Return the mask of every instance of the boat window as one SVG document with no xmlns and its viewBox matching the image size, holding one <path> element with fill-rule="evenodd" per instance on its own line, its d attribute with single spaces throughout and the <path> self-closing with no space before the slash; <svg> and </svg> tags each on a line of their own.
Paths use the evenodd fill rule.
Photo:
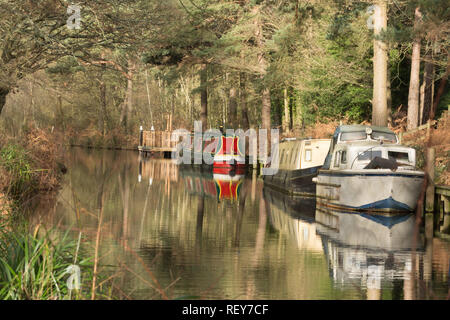
<svg viewBox="0 0 450 320">
<path fill-rule="evenodd" d="M 379 137 L 383 137 L 383 141 L 387 141 L 389 142 L 396 143 L 397 141 L 396 135 L 393 133 L 380 132 L 374 131 L 372 134 L 372 139 L 377 140 L 381 138 Z"/>
<path fill-rule="evenodd" d="M 367 150 L 369 151 L 365 151 L 358 154 L 358 160 L 371 160 L 375 158 L 376 157 L 381 157 L 382 153 L 383 152 L 379 151 Z"/>
<path fill-rule="evenodd" d="M 341 163 L 346 164 L 347 162 L 347 151 L 343 150 L 345 151 L 342 151 L 341 156 Z"/>
<path fill-rule="evenodd" d="M 403 161 L 409 162 L 409 154 L 406 152 L 400 152 L 388 151 L 388 157 L 390 160 Z"/>
<path fill-rule="evenodd" d="M 305 152 L 305 161 L 312 161 L 312 150 L 310 149 L 306 149 Z"/>
<path fill-rule="evenodd" d="M 339 166 L 340 159 L 341 153 L 341 151 L 337 151 L 339 152 L 336 152 L 335 157 L 335 161 L 334 166 L 337 167 Z"/>
<path fill-rule="evenodd" d="M 356 132 L 345 132 L 341 133 L 340 140 L 343 141 L 364 140 L 368 139 L 367 138 L 367 136 L 366 132 L 362 131 L 358 131 Z"/>
</svg>

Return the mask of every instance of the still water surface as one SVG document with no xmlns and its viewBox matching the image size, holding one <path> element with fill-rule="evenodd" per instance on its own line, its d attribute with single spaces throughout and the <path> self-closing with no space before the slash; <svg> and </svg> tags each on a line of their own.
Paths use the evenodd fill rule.
<svg viewBox="0 0 450 320">
<path fill-rule="evenodd" d="M 170 298 L 235 299 L 444 299 L 449 295 L 449 273 L 450 243 L 437 239 L 426 243 L 418 233 L 413 215 L 390 220 L 364 215 L 316 211 L 314 199 L 294 199 L 264 188 L 261 180 L 251 176 L 230 179 L 179 167 L 169 160 L 157 159 L 141 161 L 137 152 L 115 151 L 96 151 L 74 148 L 67 153 L 69 170 L 55 204 L 51 210 L 46 209 L 39 215 L 41 224 L 63 231 L 71 229 L 75 239 L 81 230 L 84 246 L 95 247 L 97 233 L 100 229 L 99 247 L 100 269 L 114 275 L 114 286 L 121 298 L 144 299 L 161 299 L 158 287 Z"/>
</svg>

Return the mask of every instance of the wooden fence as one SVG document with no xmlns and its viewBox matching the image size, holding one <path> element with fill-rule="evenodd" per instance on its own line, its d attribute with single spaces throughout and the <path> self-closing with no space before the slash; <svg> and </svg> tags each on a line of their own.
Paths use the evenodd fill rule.
<svg viewBox="0 0 450 320">
<path fill-rule="evenodd" d="M 151 152 L 170 152 L 175 151 L 178 141 L 176 140 L 172 140 L 173 135 L 173 131 L 156 131 L 154 130 L 146 131 L 140 130 L 140 136 L 139 151 L 144 153 Z"/>
</svg>

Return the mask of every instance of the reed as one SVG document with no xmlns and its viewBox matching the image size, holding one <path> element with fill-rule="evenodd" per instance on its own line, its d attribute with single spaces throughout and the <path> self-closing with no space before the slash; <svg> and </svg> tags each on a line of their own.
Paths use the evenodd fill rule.
<svg viewBox="0 0 450 320">
<path fill-rule="evenodd" d="M 73 258 L 76 247 L 76 242 L 69 240 L 67 234 L 53 242 L 50 232 L 40 236 L 37 230 L 34 234 L 19 232 L 14 232 L 4 233 L 0 239 L 0 299 L 5 300 L 50 300 L 69 299 L 71 296 L 71 291 L 68 286 L 68 281 L 69 276 L 66 272 L 73 262 Z M 89 259 L 80 259 L 78 265 L 82 268 L 87 268 L 89 264 Z M 83 296 L 78 295 L 79 298 Z"/>
<path fill-rule="evenodd" d="M 2 172 L 1 173 L 1 187 L 3 192 L 8 195 L 8 197 L 18 201 L 22 201 L 37 192 L 38 187 L 34 175 L 37 170 L 33 170 L 32 164 L 27 152 L 23 147 L 15 144 L 8 144 L 0 150 L 0 164 Z"/>
</svg>

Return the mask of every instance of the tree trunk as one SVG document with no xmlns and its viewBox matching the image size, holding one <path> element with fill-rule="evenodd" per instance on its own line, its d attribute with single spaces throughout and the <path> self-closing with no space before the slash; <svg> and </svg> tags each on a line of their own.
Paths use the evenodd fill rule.
<svg viewBox="0 0 450 320">
<path fill-rule="evenodd" d="M 290 122 L 291 124 L 290 115 L 289 100 L 288 91 L 286 87 L 283 91 L 284 97 L 284 111 L 283 128 L 283 132 L 289 134 L 290 130 Z"/>
<path fill-rule="evenodd" d="M 230 124 L 233 129 L 237 129 L 237 91 L 235 87 L 230 88 L 229 96 L 230 94 L 229 109 L 229 118 L 228 116 L 229 122 Z"/>
<path fill-rule="evenodd" d="M 425 80 L 424 78 L 421 87 L 420 85 L 419 94 L 419 120 L 418 125 L 422 124 L 423 118 L 424 109 L 425 85 Z M 425 75 L 424 76 L 425 78 Z"/>
<path fill-rule="evenodd" d="M 240 102 L 242 114 L 242 126 L 245 131 L 246 131 L 250 128 L 250 124 L 247 107 L 247 103 L 246 84 L 246 76 L 244 73 L 240 73 Z"/>
<path fill-rule="evenodd" d="M 411 62 L 411 73 L 409 90 L 408 101 L 407 128 L 409 130 L 417 128 L 419 121 L 419 105 L 420 83 L 420 61 L 421 39 L 416 37 L 413 44 Z M 416 8 L 415 13 L 415 29 L 417 29 L 419 22 L 420 24 L 421 14 L 419 8 Z"/>
<path fill-rule="evenodd" d="M 146 88 L 148 103 L 150 115 L 150 123 L 152 127 L 154 125 L 153 120 L 153 116 L 151 102 L 150 92 L 149 88 L 148 79 L 148 73 L 146 68 L 145 72 Z"/>
<path fill-rule="evenodd" d="M 10 89 L 5 87 L 0 87 L 0 115 L 2 111 L 4 106 L 6 103 L 6 98 L 10 91 Z"/>
<path fill-rule="evenodd" d="M 102 80 L 100 83 L 100 93 L 101 107 L 99 121 L 100 129 L 99 127 L 101 134 L 102 132 L 102 136 L 105 136 L 106 126 L 106 103 L 107 105 L 106 98 L 106 85 L 102 78 Z"/>
<path fill-rule="evenodd" d="M 201 110 L 200 119 L 202 123 L 202 127 L 204 131 L 208 129 L 208 102 L 207 81 L 207 64 L 203 64 L 200 72 L 200 76 L 201 104 Z"/>
<path fill-rule="evenodd" d="M 436 96 L 434 100 L 433 106 L 430 115 L 430 119 L 433 120 L 434 120 L 435 114 L 436 114 L 438 105 L 439 105 L 440 99 L 443 94 L 447 84 L 449 73 L 450 75 L 450 60 L 447 65 L 446 73 L 445 74 L 441 80 L 440 83 Z"/>
<path fill-rule="evenodd" d="M 262 115 L 261 119 L 262 125 L 262 129 L 266 129 L 268 130 L 268 134 L 270 134 L 271 122 L 271 103 L 270 90 L 266 88 L 264 88 L 262 92 Z"/>
<path fill-rule="evenodd" d="M 386 30 L 387 26 L 387 5 L 385 0 L 380 0 L 375 3 L 377 4 L 374 16 L 374 33 L 375 37 L 374 44 L 373 73 L 374 72 L 373 96 L 372 123 L 373 125 L 382 126 L 387 126 L 387 64 L 388 60 L 386 43 L 378 38 L 383 30 Z"/>
<path fill-rule="evenodd" d="M 133 106 L 133 82 L 134 64 L 130 62 L 129 64 L 127 76 L 127 86 L 126 97 L 123 105 L 122 106 L 122 110 L 120 120 L 121 125 L 124 127 L 125 131 L 128 131 L 128 122 Z"/>
<path fill-rule="evenodd" d="M 431 111 L 433 106 L 434 88 L 434 77 L 435 69 L 434 65 L 431 60 L 431 56 L 428 56 L 426 60 L 425 67 L 423 85 L 424 83 L 423 106 L 423 110 L 421 116 L 422 119 L 421 124 L 425 124 L 430 118 Z M 422 105 L 422 100 L 421 103 Z"/>
<path fill-rule="evenodd" d="M 388 67 L 387 76 L 387 122 L 392 125 L 392 98 L 391 81 L 391 77 L 390 70 Z"/>
</svg>

